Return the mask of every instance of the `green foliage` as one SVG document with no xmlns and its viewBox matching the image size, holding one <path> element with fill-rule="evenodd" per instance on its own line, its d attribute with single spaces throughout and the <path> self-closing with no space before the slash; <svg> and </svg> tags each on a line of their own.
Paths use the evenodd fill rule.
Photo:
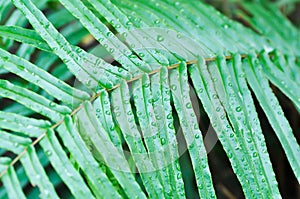
<svg viewBox="0 0 300 199">
<path fill-rule="evenodd" d="M 195 197 L 206 198 L 216 198 L 218 194 L 213 179 L 204 142 L 204 133 L 199 126 L 197 106 L 201 103 L 237 177 L 246 198 L 281 198 L 254 99 L 258 101 L 274 131 L 285 153 L 294 174 L 300 184 L 300 149 L 291 127 L 273 90 L 275 86 L 289 99 L 300 113 L 300 72 L 299 31 L 280 11 L 279 7 L 286 4 L 293 5 L 293 1 L 280 1 L 273 3 L 235 1 L 236 8 L 232 13 L 239 21 L 230 19 L 211 6 L 200 1 L 153 0 L 149 1 L 82 0 L 13 0 L 0 2 L 0 99 L 1 103 L 0 120 L 0 173 L 1 181 L 0 198 L 126 198 L 186 198 L 187 182 L 182 178 L 183 168 L 179 160 L 181 147 L 186 147 L 190 157 L 198 193 Z M 180 130 L 184 138 L 184 144 L 177 139 Z"/>
</svg>

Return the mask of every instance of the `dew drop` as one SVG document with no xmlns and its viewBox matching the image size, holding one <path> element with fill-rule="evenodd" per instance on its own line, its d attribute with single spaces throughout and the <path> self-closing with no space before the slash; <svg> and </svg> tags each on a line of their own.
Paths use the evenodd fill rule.
<svg viewBox="0 0 300 199">
<path fill-rule="evenodd" d="M 182 174 L 180 173 L 177 174 L 177 179 L 181 179 L 182 178 Z"/>
<path fill-rule="evenodd" d="M 190 102 L 186 104 L 186 108 L 191 109 L 192 108 L 192 104 Z"/>
<path fill-rule="evenodd" d="M 51 107 L 55 107 L 57 105 L 53 102 L 50 102 L 49 105 Z"/>
<path fill-rule="evenodd" d="M 52 153 L 49 149 L 47 152 L 46 150 L 46 154 L 48 157 L 52 155 Z"/>
<path fill-rule="evenodd" d="M 165 145 L 166 143 L 166 139 L 165 138 L 161 138 L 160 140 L 162 145 Z"/>
<path fill-rule="evenodd" d="M 175 85 L 171 85 L 171 89 L 175 91 L 177 88 L 177 86 Z"/>
<path fill-rule="evenodd" d="M 242 110 L 240 106 L 238 106 L 237 108 L 236 106 L 236 111 L 239 112 L 243 111 Z"/>
<path fill-rule="evenodd" d="M 165 39 L 160 35 L 157 36 L 157 41 L 160 42 L 161 42 Z"/>
<path fill-rule="evenodd" d="M 221 26 L 225 29 L 228 29 L 229 27 L 229 25 L 228 24 L 224 24 Z"/>
</svg>

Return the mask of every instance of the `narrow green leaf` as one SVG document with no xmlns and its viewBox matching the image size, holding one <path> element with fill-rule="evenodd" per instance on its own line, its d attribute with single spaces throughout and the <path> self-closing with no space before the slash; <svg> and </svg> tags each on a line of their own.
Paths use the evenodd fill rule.
<svg viewBox="0 0 300 199">
<path fill-rule="evenodd" d="M 265 146 L 265 142 L 260 142 L 255 138 L 256 134 L 262 135 L 262 132 L 259 126 L 259 121 L 257 116 L 252 115 L 251 119 L 248 111 L 253 111 L 253 109 L 247 109 L 246 106 L 250 106 L 253 102 L 250 95 L 246 100 L 242 95 L 242 91 L 237 89 L 237 84 L 233 81 L 224 57 L 219 57 L 216 63 L 211 61 L 208 65 L 209 72 L 211 73 L 211 77 L 219 97 L 227 113 L 230 122 L 238 139 L 241 149 L 244 153 L 245 161 L 249 166 L 249 172 L 253 174 L 254 182 L 258 188 L 262 190 L 260 193 L 263 198 L 280 195 L 277 185 L 274 172 L 272 169 L 271 162 L 265 160 L 268 160 L 267 150 Z M 267 155 L 257 155 L 261 152 Z M 255 122 L 249 123 L 250 120 Z M 264 139 L 261 135 L 260 139 Z M 255 111 L 254 105 L 252 107 Z"/>
<path fill-rule="evenodd" d="M 179 118 L 180 123 L 187 145 L 188 149 L 192 162 L 198 188 L 198 191 L 201 198 L 216 198 L 215 192 L 213 186 L 211 175 L 208 164 L 207 155 L 203 141 L 201 132 L 199 128 L 197 119 L 195 114 L 193 108 L 189 93 L 188 77 L 186 63 L 181 62 L 179 67 L 170 71 L 170 86 L 172 94 L 172 98 L 174 102 L 175 108 Z"/>
<path fill-rule="evenodd" d="M 74 197 L 79 199 L 82 198 L 89 198 L 93 199 L 94 197 L 82 178 L 82 177 L 78 171 L 76 171 L 72 164 L 70 162 L 62 147 L 59 142 L 55 136 L 55 132 L 54 131 L 50 129 L 47 133 L 46 137 L 42 140 L 40 142 L 41 145 L 46 154 L 48 154 L 48 157 L 52 165 L 58 174 L 65 183 L 69 188 Z"/>
<path fill-rule="evenodd" d="M 92 71 L 85 69 L 83 60 L 79 57 L 78 53 L 73 50 L 71 46 L 67 41 L 55 28 L 38 8 L 29 0 L 13 0 L 17 8 L 21 10 L 30 22 L 31 24 L 39 34 L 48 44 L 56 55 L 60 57 L 68 67 L 73 74 L 83 83 L 89 88 L 96 90 L 101 90 L 103 86 L 110 89 L 113 85 L 107 78 L 103 77 L 102 82 L 98 82 L 98 80 L 92 75 Z"/>
<path fill-rule="evenodd" d="M 225 111 L 219 99 L 215 89 L 209 73 L 204 59 L 200 57 L 198 63 L 190 66 L 189 71 L 197 94 L 202 103 L 204 108 L 208 115 L 212 124 L 213 129 L 214 128 L 231 163 L 233 170 L 236 174 L 241 184 L 246 197 L 247 198 L 259 198 L 261 194 L 257 192 L 257 186 L 253 182 L 254 177 L 249 171 L 249 165 L 245 163 L 245 159 L 243 151 L 241 151 L 240 143 L 238 141 L 237 137 L 240 134 L 235 134 L 232 129 L 230 124 L 227 119 Z"/>
<path fill-rule="evenodd" d="M 88 94 L 72 87 L 41 69 L 27 61 L 1 49 L 0 50 L 0 67 L 4 67 L 7 70 L 11 72 L 20 76 L 28 81 L 33 83 L 46 91 L 51 95 L 56 98 L 66 103 L 71 106 L 75 106 L 84 100 L 89 98 Z"/>
<path fill-rule="evenodd" d="M 71 118 L 67 116 L 64 121 L 64 124 L 57 129 L 65 145 L 69 150 L 71 154 L 74 154 L 74 158 L 79 165 L 79 166 L 85 174 L 88 179 L 90 187 L 97 198 L 106 198 L 104 197 L 113 198 L 120 198 L 119 194 L 118 194 L 109 180 L 89 151 L 85 144 L 81 138 L 74 125 Z"/>
<path fill-rule="evenodd" d="M 48 44 L 44 42 L 39 41 L 42 40 L 34 31 L 26 31 L 26 29 L 16 26 L 0 26 L 0 29 L 1 37 L 9 38 L 10 39 L 15 38 L 13 39 L 20 42 L 25 41 L 29 44 L 34 46 L 38 46 L 38 48 L 42 50 L 51 52 L 52 51 Z"/>
<path fill-rule="evenodd" d="M 143 183 L 148 193 L 150 198 L 159 198 L 163 197 L 163 190 L 157 175 L 153 166 L 149 159 L 148 154 L 143 143 L 142 138 L 139 132 L 135 123 L 135 120 L 130 103 L 130 96 L 128 86 L 126 82 L 122 81 L 121 86 L 112 91 L 112 101 L 113 111 L 119 126 L 123 134 L 125 140 L 129 147 L 132 156 L 140 173 Z"/>
<path fill-rule="evenodd" d="M 20 154 L 25 148 L 26 147 L 30 144 L 31 144 L 31 140 L 28 138 L 23 137 L 15 135 L 11 133 L 8 133 L 4 131 L 0 130 L 0 143 L 1 149 L 4 149 L 12 152 L 16 154 Z"/>
<path fill-rule="evenodd" d="M 144 194 L 135 180 L 133 176 L 130 172 L 129 166 L 124 156 L 113 144 L 110 139 L 108 134 L 101 125 L 94 112 L 92 106 L 89 102 L 84 102 L 84 109 L 78 113 L 78 121 L 80 125 L 81 133 L 86 134 L 95 148 L 101 156 L 106 164 L 110 169 L 110 170 L 117 180 L 129 198 L 136 197 L 141 198 L 145 198 Z"/>
<path fill-rule="evenodd" d="M 23 191 L 17 176 L 15 172 L 14 168 L 9 166 L 8 172 L 2 177 L 2 181 L 7 191 L 8 195 L 9 198 L 12 199 L 18 198 L 19 199 L 26 199 L 26 197 Z M 6 161 L 6 157 L 5 159 L 3 158 L 1 158 L 0 163 L 2 167 L 2 163 L 3 159 Z"/>
<path fill-rule="evenodd" d="M 258 115 L 255 110 L 256 110 L 254 102 L 251 93 L 247 84 L 245 72 L 242 67 L 242 61 L 241 57 L 238 53 L 237 55 L 233 55 L 233 60 L 230 60 L 228 63 L 229 68 L 233 82 L 232 88 L 234 88 L 236 93 L 240 93 L 239 98 L 240 96 L 240 102 L 242 102 L 243 109 L 245 110 L 245 114 L 246 118 L 245 119 L 249 129 L 251 130 L 252 137 L 245 136 L 247 143 L 252 139 L 254 142 L 259 154 L 259 158 L 264 170 L 264 175 L 267 181 L 268 185 L 275 193 L 275 195 L 278 195 L 278 189 L 275 176 L 269 155 L 267 151 L 266 143 L 260 124 L 259 120 Z"/>
<path fill-rule="evenodd" d="M 109 97 L 108 92 L 104 91 L 102 92 L 101 92 L 99 97 L 93 102 L 93 106 L 96 113 L 97 118 L 98 118 L 106 132 L 108 132 L 110 138 L 113 143 L 118 150 L 122 151 L 122 145 L 120 136 L 120 132 L 117 131 L 118 126 L 113 122 L 113 118 L 110 101 Z"/>
<path fill-rule="evenodd" d="M 260 63 L 255 56 L 251 55 L 251 57 L 243 62 L 243 67 L 245 71 L 246 76 L 250 86 L 255 94 L 269 121 L 275 132 L 286 154 L 293 171 L 299 183 L 300 181 L 300 161 L 298 157 L 300 157 L 300 148 L 290 126 L 288 121 L 284 115 L 283 111 L 279 104 L 278 100 L 272 91 L 269 85 L 268 81 L 264 75 Z"/>
<path fill-rule="evenodd" d="M 54 121 L 59 121 L 65 114 L 69 114 L 71 111 L 68 107 L 60 105 L 57 104 L 29 90 L 12 84 L 8 81 L 4 80 L 0 80 L 0 96 L 11 99 L 29 108 L 30 109 L 35 111 L 40 114 L 45 116 Z"/>
<path fill-rule="evenodd" d="M 101 59 L 91 54 L 86 52 L 80 48 L 75 46 L 71 46 L 73 50 L 77 52 L 80 57 L 80 59 L 84 60 L 85 64 L 85 69 L 89 74 L 93 78 L 99 80 L 100 84 L 106 85 L 108 80 L 106 79 L 110 79 L 113 83 L 115 85 L 119 83 L 119 78 L 130 79 L 131 75 L 125 70 L 107 63 Z M 0 26 L 0 30 L 1 36 L 16 40 L 25 43 L 32 45 L 35 47 L 48 52 L 52 52 L 52 49 L 48 45 L 36 32 L 31 30 L 13 26 L 12 27 L 4 26 Z M 50 65 L 56 57 L 52 56 L 46 58 L 52 60 L 46 65 Z M 43 64 L 46 61 L 40 57 L 39 57 L 38 61 L 43 60 Z M 73 34 L 74 28 L 71 27 L 71 29 Z M 69 102 L 73 100 L 65 100 Z M 11 31 L 15 34 L 10 34 Z M 42 68 L 45 68 L 45 63 Z"/>
<path fill-rule="evenodd" d="M 262 66 L 263 66 L 264 72 L 269 80 L 281 90 L 286 96 L 290 98 L 297 108 L 298 109 L 300 109 L 300 91 L 299 93 L 300 87 L 300 82 L 293 81 L 284 73 L 278 69 L 270 59 L 266 52 L 263 52 L 261 58 L 260 58 Z M 286 66 L 281 66 L 284 67 Z"/>
<path fill-rule="evenodd" d="M 143 75 L 142 78 L 134 82 L 132 86 L 132 92 L 137 115 L 143 136 L 147 149 L 149 156 L 162 185 L 165 197 L 172 197 L 172 192 L 169 180 L 168 178 L 167 163 L 165 158 L 163 146 L 165 141 L 160 139 L 159 133 L 160 129 L 158 129 L 157 122 L 153 108 L 152 103 L 153 99 L 150 88 L 150 81 L 148 75 Z"/>
<path fill-rule="evenodd" d="M 38 186 L 41 196 L 41 198 L 50 198 L 57 199 L 59 198 L 57 194 L 44 169 L 40 162 L 35 149 L 33 146 L 29 146 L 28 148 L 27 146 L 27 152 L 21 158 L 21 162 L 30 181 L 33 186 Z"/>
<path fill-rule="evenodd" d="M 159 136 L 163 145 L 163 151 L 165 155 L 167 165 L 169 181 L 173 191 L 172 193 L 174 198 L 184 198 L 185 192 L 183 179 L 176 177 L 181 175 L 181 171 L 179 162 L 178 145 L 174 128 L 171 103 L 170 97 L 171 97 L 169 84 L 168 77 L 168 68 L 162 67 L 159 73 L 151 76 L 151 88 L 153 99 L 153 107 L 155 115 L 157 122 L 157 127 L 159 130 Z"/>
<path fill-rule="evenodd" d="M 90 32 L 106 49 L 118 62 L 122 64 L 122 66 L 134 75 L 140 74 L 141 71 L 146 72 L 150 72 L 151 70 L 150 66 L 146 63 L 142 61 L 135 55 L 106 27 L 81 1 L 77 0 L 61 0 L 60 2 L 76 17 L 80 20 L 84 27 L 86 27 Z"/>
</svg>

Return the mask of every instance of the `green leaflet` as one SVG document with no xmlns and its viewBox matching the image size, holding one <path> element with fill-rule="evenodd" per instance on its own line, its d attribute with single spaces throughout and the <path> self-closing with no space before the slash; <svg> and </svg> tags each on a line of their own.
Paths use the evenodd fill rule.
<svg viewBox="0 0 300 199">
<path fill-rule="evenodd" d="M 77 0 L 73 1 L 67 0 L 62 0 L 61 3 L 66 6 L 66 8 L 70 10 L 73 15 L 77 17 L 81 22 L 101 44 L 103 44 L 107 51 L 113 55 L 115 59 L 119 61 L 125 69 L 126 69 L 130 72 L 135 75 L 139 74 L 142 71 L 147 72 L 152 71 L 148 64 L 143 62 L 126 47 L 119 39 L 115 37 L 113 33 L 102 23 L 100 21 L 82 2 Z"/>
<path fill-rule="evenodd" d="M 70 113 L 71 111 L 68 107 L 60 105 L 57 104 L 27 89 L 17 86 L 14 85 L 9 82 L 4 80 L 0 80 L 0 96 L 14 100 L 27 107 L 28 108 L 33 110 L 40 114 L 52 119 L 54 121 L 59 121 L 60 118 L 61 120 L 62 115 Z"/>
<path fill-rule="evenodd" d="M 184 198 L 185 193 L 184 188 L 184 183 L 182 178 L 178 178 L 181 174 L 181 169 L 179 163 L 178 144 L 176 138 L 176 133 L 174 127 L 172 114 L 171 101 L 171 96 L 168 78 L 168 69 L 162 67 L 158 74 L 154 74 L 151 78 L 151 88 L 153 99 L 152 101 L 155 117 L 157 121 L 157 127 L 159 130 L 159 134 L 160 140 L 163 146 L 162 152 L 164 153 L 166 161 L 169 180 L 171 184 L 172 190 L 177 190 L 172 192 L 174 198 Z"/>
<path fill-rule="evenodd" d="M 279 191 L 277 187 L 277 182 L 273 173 L 270 161 L 266 161 L 268 158 L 267 151 L 264 144 L 262 135 L 259 139 L 254 139 L 256 133 L 261 131 L 259 128 L 258 118 L 254 116 L 250 116 L 249 112 L 251 113 L 250 109 L 245 109 L 246 105 L 250 106 L 253 103 L 250 96 L 246 99 L 240 97 L 240 90 L 236 89 L 232 82 L 232 77 L 227 69 L 225 59 L 220 57 L 217 64 L 211 63 L 208 66 L 209 71 L 219 97 L 228 115 L 229 120 L 232 126 L 240 144 L 240 149 L 245 154 L 246 164 L 248 165 L 253 176 L 253 183 L 262 190 L 260 193 L 263 198 L 268 198 L 271 196 L 275 196 L 279 195 Z M 259 151 L 263 155 L 258 156 Z M 264 173 L 268 173 L 268 176 L 264 176 Z M 258 171 L 262 171 L 261 173 L 257 173 Z M 251 123 L 250 121 L 255 121 Z"/>
<path fill-rule="evenodd" d="M 102 198 L 106 197 L 113 198 L 120 198 L 120 197 L 106 176 L 101 170 L 99 165 L 88 150 L 76 129 L 70 117 L 66 117 L 64 120 L 64 125 L 59 128 L 58 131 L 65 144 L 69 149 L 70 153 L 75 154 L 75 160 L 78 162 L 79 166 L 83 171 L 88 179 L 89 184 L 93 192 L 97 198 Z"/>
<path fill-rule="evenodd" d="M 5 112 L 0 111 L 0 128 L 18 132 L 22 133 L 31 137 L 38 137 L 45 132 L 47 128 L 51 127 L 51 123 L 47 121 L 43 120 L 39 120 L 22 116 L 13 113 Z"/>
<path fill-rule="evenodd" d="M 163 149 L 165 140 L 161 139 L 159 135 L 159 131 L 157 123 L 157 118 L 155 117 L 154 110 L 152 104 L 153 98 L 150 89 L 150 84 L 149 77 L 145 75 L 141 79 L 134 82 L 132 88 L 132 93 L 136 108 L 136 112 L 139 122 L 142 133 L 143 139 L 144 137 L 146 147 L 152 163 L 162 185 L 164 191 L 165 197 L 172 197 L 172 192 L 169 180 L 166 166 L 167 164 L 166 160 L 164 156 Z"/>
<path fill-rule="evenodd" d="M 16 38 L 15 40 L 22 42 L 25 41 L 29 44 L 37 47 L 42 50 L 51 52 L 51 49 L 46 42 L 43 41 L 35 32 L 31 30 L 26 31 L 26 29 L 23 30 L 23 28 L 16 26 L 1 26 L 1 37 L 12 38 Z"/>
<path fill-rule="evenodd" d="M 29 0 L 21 1 L 17 0 L 13 3 L 23 12 L 30 22 L 35 28 L 36 30 L 41 36 L 48 44 L 50 46 L 54 53 L 58 55 L 81 82 L 85 84 L 89 88 L 96 90 L 101 90 L 102 86 L 104 85 L 109 88 L 112 87 L 112 83 L 108 79 L 104 80 L 104 84 L 98 84 L 98 80 L 97 80 L 91 76 L 91 71 L 87 71 L 83 66 L 82 60 L 77 53 L 73 50 L 71 46 L 66 40 L 54 27 L 38 8 Z"/>
<path fill-rule="evenodd" d="M 298 109 L 299 111 L 300 107 L 300 92 L 299 94 L 300 86 L 300 82 L 290 80 L 289 77 L 279 70 L 278 69 L 270 60 L 267 54 L 264 52 L 261 58 L 261 62 L 263 66 L 264 72 L 270 81 L 280 89 L 286 96 L 290 98 Z"/>
<path fill-rule="evenodd" d="M 202 136 L 197 122 L 195 113 L 194 113 L 191 100 L 189 94 L 189 90 L 187 70 L 185 63 L 181 63 L 179 67 L 170 71 L 170 86 L 174 103 L 180 122 L 190 155 L 192 160 L 193 168 L 195 172 L 195 175 L 199 194 L 201 198 L 216 198 L 215 192 L 213 186 L 205 149 L 201 136 Z"/>
<path fill-rule="evenodd" d="M 0 131 L 0 140 L 1 146 L 2 148 L 13 152 L 16 154 L 18 154 L 22 152 L 25 148 L 26 147 L 30 144 L 31 144 L 31 140 L 29 138 L 25 138 L 20 136 L 13 135 L 13 134 L 2 131 Z"/>
<path fill-rule="evenodd" d="M 94 101 L 93 106 L 94 110 L 96 113 L 96 117 L 98 118 L 106 132 L 108 132 L 108 134 L 112 142 L 115 146 L 121 153 L 122 149 L 120 134 L 122 134 L 117 130 L 118 126 L 114 123 L 111 111 L 111 105 L 108 92 L 104 91 L 105 92 L 101 92 L 99 97 Z"/>
<path fill-rule="evenodd" d="M 87 93 L 74 88 L 70 86 L 39 68 L 25 60 L 11 54 L 5 51 L 0 49 L 0 67 L 4 67 L 5 69 L 22 77 L 26 80 L 30 81 L 36 85 L 42 88 L 54 97 L 66 103 L 71 106 L 76 106 L 81 102 L 89 97 Z"/>
<path fill-rule="evenodd" d="M 267 116 L 280 142 L 283 147 L 288 158 L 294 173 L 299 181 L 300 171 L 300 164 L 299 160 L 300 150 L 299 144 L 297 142 L 290 126 L 280 106 L 278 106 L 279 103 L 277 99 L 271 89 L 266 78 L 263 75 L 261 66 L 255 57 L 252 55 L 249 59 L 243 62 L 244 67 L 246 76 L 248 81 L 260 104 Z"/>
<path fill-rule="evenodd" d="M 84 109 L 79 112 L 78 115 L 79 128 L 82 134 L 86 135 L 90 140 L 88 141 L 95 149 L 101 156 L 101 158 L 110 169 L 111 167 L 111 171 L 122 187 L 129 198 L 136 197 L 141 198 L 145 198 L 144 194 L 138 189 L 140 189 L 130 172 L 129 167 L 127 163 L 123 154 L 114 146 L 109 137 L 108 134 L 101 125 L 94 113 L 91 104 L 85 101 L 84 105 Z"/>
<path fill-rule="evenodd" d="M 107 85 L 109 80 L 108 81 L 108 77 L 113 83 L 115 85 L 119 83 L 119 78 L 130 79 L 131 75 L 127 71 L 122 69 L 123 68 L 118 68 L 107 63 L 95 56 L 86 52 L 78 47 L 74 46 L 71 46 L 73 50 L 77 52 L 81 59 L 85 61 L 84 67 L 92 79 L 99 80 L 99 84 L 103 85 Z M 14 27 L 0 26 L 0 32 L 4 38 L 6 37 L 29 44 L 44 51 L 51 52 L 53 51 L 48 45 L 38 34 L 34 31 L 18 27 Z M 71 100 L 67 100 L 68 102 L 73 101 Z M 11 34 L 12 31 L 15 34 Z M 7 70 L 11 70 L 9 67 Z M 77 94 L 74 95 L 77 96 Z M 61 98 L 64 99 L 66 98 Z"/>
<path fill-rule="evenodd" d="M 23 27 L 27 25 L 28 23 L 28 22 L 20 10 L 16 9 L 17 10 L 14 10 L 10 17 L 9 17 L 5 23 L 5 25 L 9 26 L 14 25 L 21 26 Z M 33 1 L 39 9 L 43 9 L 47 6 L 46 5 L 47 0 L 33 0 Z M 6 49 L 7 49 L 13 45 L 13 41 L 8 40 L 4 40 L 4 42 Z"/>
<path fill-rule="evenodd" d="M 116 89 L 112 93 L 112 101 L 113 111 L 115 115 L 116 119 L 121 130 L 123 132 L 124 138 L 128 145 L 134 160 L 137 167 L 141 173 L 142 180 L 145 187 L 150 197 L 163 197 L 163 189 L 153 166 L 149 158 L 141 137 L 134 120 L 132 109 L 130 103 L 130 96 L 127 83 L 126 82 L 122 82 L 120 87 Z"/>
<path fill-rule="evenodd" d="M 23 192 L 21 187 L 17 176 L 13 167 L 9 167 L 8 171 L 2 178 L 3 183 L 5 187 L 10 198 L 16 198 L 25 199 L 26 197 Z M 1 158 L 0 161 L 0 171 L 2 170 L 1 168 L 3 165 L 8 166 L 10 162 L 9 158 Z"/>
<path fill-rule="evenodd" d="M 41 164 L 34 147 L 30 146 L 25 150 L 29 151 L 21 158 L 21 162 L 25 170 L 27 175 L 29 178 L 29 180 L 33 186 L 38 186 L 41 196 L 41 198 L 59 198 L 55 190 L 53 185 L 50 181 L 42 165 Z M 49 151 L 45 154 L 49 155 Z"/>
<path fill-rule="evenodd" d="M 91 192 L 87 186 L 83 181 L 82 177 L 79 173 L 79 172 L 74 169 L 65 153 L 65 152 L 55 136 L 55 132 L 54 131 L 50 129 L 47 133 L 46 137 L 40 142 L 41 145 L 43 149 L 47 155 L 52 165 L 56 171 L 60 176 L 65 183 L 69 188 L 73 195 L 77 198 L 83 198 L 87 197 L 92 199 L 93 198 L 94 198 Z"/>
<path fill-rule="evenodd" d="M 249 165 L 244 163 L 245 159 L 243 152 L 240 149 L 241 147 L 238 141 L 238 134 L 235 135 L 228 121 L 227 122 L 226 114 L 222 106 L 212 82 L 210 78 L 206 64 L 203 59 L 200 58 L 200 61 L 196 64 L 191 66 L 189 70 L 196 92 L 204 107 L 204 108 L 211 120 L 212 126 L 216 131 L 219 139 L 221 142 L 228 157 L 231 162 L 234 172 L 238 174 L 237 176 L 242 186 L 244 192 L 247 197 L 252 198 L 259 197 L 259 193 L 256 192 L 258 186 L 253 183 L 253 177 L 251 173 L 247 172 Z"/>
</svg>

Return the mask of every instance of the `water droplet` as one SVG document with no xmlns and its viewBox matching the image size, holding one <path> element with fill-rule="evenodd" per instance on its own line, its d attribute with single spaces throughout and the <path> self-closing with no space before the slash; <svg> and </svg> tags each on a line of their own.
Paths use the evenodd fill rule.
<svg viewBox="0 0 300 199">
<path fill-rule="evenodd" d="M 228 24 L 224 24 L 221 26 L 225 29 L 228 29 L 229 27 L 229 25 Z"/>
<path fill-rule="evenodd" d="M 157 19 L 153 22 L 156 24 L 160 23 L 160 21 L 161 20 Z"/>
<path fill-rule="evenodd" d="M 157 41 L 160 42 L 161 42 L 165 39 L 160 35 L 157 36 Z"/>
<path fill-rule="evenodd" d="M 192 104 L 190 102 L 186 104 L 186 108 L 191 109 L 192 108 Z"/>
<path fill-rule="evenodd" d="M 130 57 L 128 58 L 133 58 L 133 59 L 138 57 L 134 54 L 132 54 L 128 56 Z"/>
<path fill-rule="evenodd" d="M 55 107 L 57 105 L 53 102 L 50 102 L 49 105 L 51 107 Z"/>
<path fill-rule="evenodd" d="M 177 174 L 177 179 L 181 179 L 182 178 L 182 174 L 180 173 Z"/>
<path fill-rule="evenodd" d="M 131 21 L 127 21 L 126 24 L 127 25 L 132 25 L 132 22 Z"/>
<path fill-rule="evenodd" d="M 46 150 L 46 154 L 48 157 L 52 155 L 52 153 L 49 149 L 47 152 Z"/>
<path fill-rule="evenodd" d="M 238 106 L 237 108 L 236 106 L 236 111 L 239 112 L 243 111 L 242 110 L 240 106 Z"/>
<path fill-rule="evenodd" d="M 160 140 L 162 145 L 165 145 L 166 143 L 166 139 L 165 138 L 161 138 Z"/>
<path fill-rule="evenodd" d="M 113 35 L 112 32 L 107 32 L 107 37 L 111 37 Z"/>
<path fill-rule="evenodd" d="M 177 88 L 177 86 L 175 85 L 171 85 L 171 89 L 175 91 Z"/>
<path fill-rule="evenodd" d="M 110 53 L 113 53 L 114 51 L 113 47 L 112 49 L 111 47 L 109 50 Z"/>
<path fill-rule="evenodd" d="M 174 129 L 174 127 L 172 123 L 169 123 L 168 126 L 168 128 L 173 129 Z"/>
</svg>

